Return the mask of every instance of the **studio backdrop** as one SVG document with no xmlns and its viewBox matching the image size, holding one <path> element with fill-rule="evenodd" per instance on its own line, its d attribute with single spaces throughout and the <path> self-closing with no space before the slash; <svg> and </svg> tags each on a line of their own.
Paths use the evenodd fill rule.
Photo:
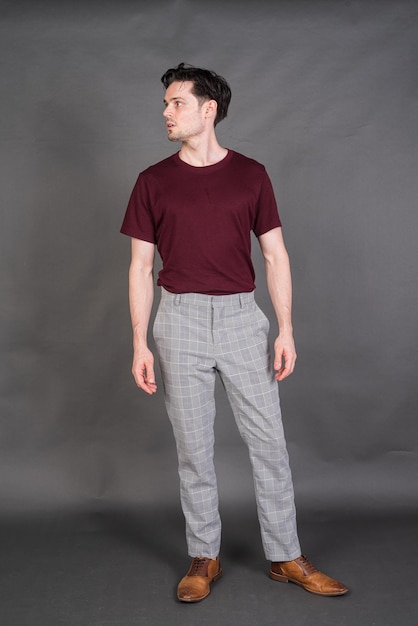
<svg viewBox="0 0 418 626">
<path fill-rule="evenodd" d="M 178 481 L 173 439 L 160 389 L 152 398 L 137 390 L 130 372 L 132 354 L 127 285 L 130 243 L 119 231 L 130 192 L 140 171 L 180 149 L 167 141 L 162 117 L 164 92 L 159 79 L 165 70 L 182 61 L 212 69 L 226 77 L 233 92 L 228 118 L 219 125 L 219 143 L 264 163 L 275 188 L 294 280 L 294 326 L 298 355 L 296 372 L 279 387 L 299 509 L 312 512 L 408 513 L 416 510 L 418 498 L 417 463 L 417 354 L 418 114 L 417 97 L 418 11 L 416 1 L 242 0 L 102 1 L 0 1 L 1 97 L 0 101 L 1 215 L 0 240 L 1 389 L 0 498 L 2 515 L 145 506 L 178 501 Z M 253 499 L 249 462 L 222 388 L 217 387 L 217 462 L 221 499 L 242 504 Z M 257 240 L 253 238 L 258 301 L 271 320 L 271 339 L 276 329 Z"/>
</svg>

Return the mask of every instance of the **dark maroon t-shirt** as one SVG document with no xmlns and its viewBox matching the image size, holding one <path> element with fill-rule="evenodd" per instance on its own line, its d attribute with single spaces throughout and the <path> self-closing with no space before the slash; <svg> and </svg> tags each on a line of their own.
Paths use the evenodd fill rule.
<svg viewBox="0 0 418 626">
<path fill-rule="evenodd" d="M 271 183 L 263 165 L 230 149 L 222 161 L 208 167 L 194 167 L 184 162 L 175 154 L 149 168 L 140 174 L 131 195 L 121 230 L 126 235 L 156 244 L 162 260 L 163 266 L 158 278 L 158 284 L 173 293 L 197 292 L 212 295 L 220 295 L 253 291 L 255 287 L 254 280 L 254 270 L 251 258 L 251 230 L 257 237 L 281 224 Z"/>
</svg>

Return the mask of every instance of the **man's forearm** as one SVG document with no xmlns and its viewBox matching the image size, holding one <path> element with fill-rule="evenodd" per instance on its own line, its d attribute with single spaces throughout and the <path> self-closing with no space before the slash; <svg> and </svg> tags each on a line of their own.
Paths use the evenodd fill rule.
<svg viewBox="0 0 418 626">
<path fill-rule="evenodd" d="M 283 251 L 271 262 L 266 258 L 266 273 L 269 292 L 276 315 L 279 329 L 279 333 L 274 343 L 275 357 L 274 361 L 275 377 L 279 382 L 291 374 L 294 370 L 296 360 L 297 356 L 293 337 L 292 314 L 292 288 L 290 267 L 287 253 Z"/>
<path fill-rule="evenodd" d="M 292 285 L 289 259 L 287 253 L 282 251 L 279 256 L 272 259 L 266 259 L 266 276 L 269 293 L 277 319 L 280 334 L 281 333 L 293 333 L 292 318 Z"/>
<path fill-rule="evenodd" d="M 154 295 L 154 282 L 152 269 L 148 268 L 138 267 L 134 264 L 131 264 L 129 275 L 129 295 L 130 311 L 133 333 L 134 350 L 147 344 L 147 336 Z"/>
</svg>

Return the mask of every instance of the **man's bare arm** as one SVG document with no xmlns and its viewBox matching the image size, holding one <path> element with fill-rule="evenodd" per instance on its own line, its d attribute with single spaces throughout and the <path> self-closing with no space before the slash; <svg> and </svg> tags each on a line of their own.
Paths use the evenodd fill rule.
<svg viewBox="0 0 418 626">
<path fill-rule="evenodd" d="M 136 384 L 148 394 L 156 393 L 157 387 L 155 382 L 154 365 L 154 356 L 148 348 L 147 339 L 148 329 L 154 294 L 154 285 L 153 272 L 155 253 L 155 247 L 152 243 L 132 238 L 132 253 L 129 274 L 129 296 L 130 310 L 133 332 L 133 345 L 134 351 L 132 371 Z"/>
<path fill-rule="evenodd" d="M 274 365 L 277 380 L 282 380 L 293 372 L 297 356 L 293 337 L 292 316 L 292 285 L 289 258 L 284 242 L 281 228 L 275 228 L 260 236 L 259 241 L 265 262 L 268 289 L 277 318 L 280 333 L 274 343 L 275 358 Z"/>
</svg>

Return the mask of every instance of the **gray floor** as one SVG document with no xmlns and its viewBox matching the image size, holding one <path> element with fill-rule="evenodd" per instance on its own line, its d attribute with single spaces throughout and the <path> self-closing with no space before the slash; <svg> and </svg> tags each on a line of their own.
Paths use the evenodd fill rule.
<svg viewBox="0 0 418 626">
<path fill-rule="evenodd" d="M 223 578 L 212 585 L 212 594 L 203 602 L 191 605 L 177 603 L 174 588 L 190 562 L 185 552 L 182 515 L 176 510 L 124 512 L 105 511 L 71 517 L 30 520 L 3 520 L 0 525 L 0 594 L 0 625 L 5 626 L 123 626 L 168 624 L 172 626 L 227 625 L 348 626 L 415 626 L 418 622 L 418 604 L 415 575 L 417 560 L 418 520 L 413 518 L 337 519 L 311 521 L 303 516 L 299 521 L 299 532 L 304 550 L 315 564 L 346 583 L 351 591 L 347 596 L 332 598 L 314 596 L 294 585 L 271 581 L 267 575 L 267 565 L 262 553 L 254 511 L 230 511 L 223 515 Z"/>
</svg>

